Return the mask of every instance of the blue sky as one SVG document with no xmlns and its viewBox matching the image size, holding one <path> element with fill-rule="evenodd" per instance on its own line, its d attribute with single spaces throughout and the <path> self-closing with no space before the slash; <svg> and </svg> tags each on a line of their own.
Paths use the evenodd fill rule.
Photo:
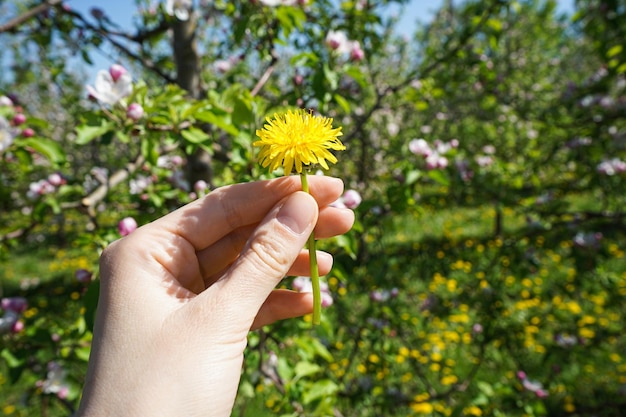
<svg viewBox="0 0 626 417">
<path fill-rule="evenodd" d="M 89 10 L 94 7 L 100 8 L 115 22 L 126 28 L 131 28 L 133 16 L 136 10 L 134 1 L 128 0 L 109 0 L 105 2 L 101 0 L 66 0 L 67 4 L 84 15 L 89 17 Z M 429 20 L 437 9 L 443 4 L 443 0 L 410 0 L 410 4 L 403 13 L 398 27 L 400 32 L 409 34 L 413 33 L 415 26 L 417 20 L 424 22 Z M 96 53 L 92 57 L 95 61 L 94 65 L 95 69 L 100 69 L 108 67 L 112 62 L 105 56 Z M 574 0 L 557 0 L 559 12 L 570 12 L 574 10 Z M 389 10 L 392 13 L 398 13 L 397 8 Z M 460 1 L 456 0 L 456 4 Z"/>
<path fill-rule="evenodd" d="M 127 0 L 109 0 L 105 2 L 98 0 L 68 0 L 65 2 L 75 9 L 83 13 L 87 13 L 93 7 L 98 7 L 104 10 L 114 21 L 119 22 L 124 26 L 130 26 L 135 9 L 134 2 Z M 403 14 L 401 22 L 401 27 L 408 29 L 412 28 L 416 20 L 425 21 L 433 15 L 433 12 L 439 8 L 444 0 L 410 0 L 410 6 L 406 9 L 410 12 Z M 574 6 L 574 0 L 557 0 L 559 11 L 568 12 L 573 10 Z"/>
</svg>

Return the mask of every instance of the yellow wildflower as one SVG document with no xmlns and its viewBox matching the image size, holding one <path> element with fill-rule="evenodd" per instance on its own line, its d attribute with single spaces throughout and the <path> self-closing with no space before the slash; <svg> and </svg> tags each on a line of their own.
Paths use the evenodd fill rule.
<svg viewBox="0 0 626 417">
<path fill-rule="evenodd" d="M 301 109 L 293 111 L 289 110 L 284 115 L 274 114 L 273 119 L 267 118 L 263 129 L 257 130 L 256 134 L 260 139 L 252 144 L 261 148 L 259 156 L 260 162 L 263 167 L 269 167 L 271 172 L 283 166 L 285 175 L 289 175 L 294 167 L 297 173 L 302 173 L 304 165 L 319 164 L 325 169 L 329 169 L 327 162 L 336 163 L 337 159 L 329 150 L 345 150 L 345 147 L 337 137 L 342 136 L 341 127 L 333 129 L 332 124 L 333 119 L 314 115 Z"/>
</svg>

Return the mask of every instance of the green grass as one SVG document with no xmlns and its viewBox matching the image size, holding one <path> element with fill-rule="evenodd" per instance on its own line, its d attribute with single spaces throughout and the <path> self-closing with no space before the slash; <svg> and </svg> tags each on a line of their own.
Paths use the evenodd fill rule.
<svg viewBox="0 0 626 417">
<path fill-rule="evenodd" d="M 574 227 L 556 222 L 541 228 L 528 228 L 523 207 L 502 209 L 503 236 L 494 236 L 495 210 L 492 206 L 448 206 L 437 198 L 428 200 L 411 214 L 383 216 L 363 232 L 361 258 L 355 261 L 338 248 L 335 271 L 327 278 L 337 302 L 324 314 L 326 323 L 313 331 L 299 318 L 268 328 L 267 348 L 275 351 L 288 367 L 306 359 L 320 365 L 324 372 L 286 384 L 287 393 L 260 382 L 255 351 L 249 352 L 243 381 L 253 381 L 239 397 L 232 417 L 288 415 L 314 382 L 330 380 L 340 388 L 341 395 L 326 399 L 346 416 L 413 415 L 422 407 L 433 406 L 434 416 L 481 407 L 485 415 L 500 413 L 515 416 L 565 415 L 572 416 L 609 410 L 605 415 L 620 415 L 611 399 L 617 387 L 626 382 L 626 357 L 619 356 L 626 348 L 622 330 L 626 320 L 622 297 L 626 296 L 626 259 L 623 252 L 626 242 L 623 231 L 602 220 L 590 220 Z M 3 336 L 4 345 L 36 353 L 36 361 L 62 360 L 70 371 L 75 403 L 85 370 L 85 348 L 88 344 L 81 313 L 85 290 L 72 276 L 77 267 L 96 268 L 97 250 L 77 244 L 79 237 L 58 245 L 54 234 L 43 234 L 45 243 L 14 247 L 0 266 L 5 295 L 27 296 L 32 309 L 26 319 L 28 332 L 15 338 Z M 10 383 L 10 370 L 3 364 L 0 368 L 0 404 L 6 404 L 3 413 L 14 416 L 67 415 L 66 407 L 54 397 L 38 395 L 34 387 L 37 379 L 45 377 L 43 369 L 26 371 L 16 383 Z M 550 397 L 543 402 L 524 391 L 514 374 L 522 368 L 550 389 Z M 574 247 L 570 242 L 578 230 L 601 230 L 605 236 L 598 251 Z M 333 360 L 309 357 L 302 347 L 310 337 L 323 341 Z M 565 349 L 555 344 L 555 334 L 586 334 L 586 343 Z M 386 289 L 399 288 L 399 296 L 384 303 L 373 302 L 368 295 L 372 289 Z M 570 209 L 598 210 L 582 196 L 570 202 Z M 476 340 L 470 335 L 473 323 L 481 323 L 485 330 Z M 414 401 L 427 391 L 434 397 L 426 406 Z M 455 389 L 455 378 L 469 381 L 464 389 Z M 49 341 L 52 333 L 62 335 L 61 346 Z M 578 407 L 580 414 L 562 413 L 568 407 Z M 442 357 L 433 360 L 433 346 L 438 346 Z M 306 413 L 320 404 L 315 400 L 305 406 Z M 37 285 L 25 286 L 32 278 L 39 278 Z M 34 394 L 23 404 L 24 393 Z"/>
</svg>

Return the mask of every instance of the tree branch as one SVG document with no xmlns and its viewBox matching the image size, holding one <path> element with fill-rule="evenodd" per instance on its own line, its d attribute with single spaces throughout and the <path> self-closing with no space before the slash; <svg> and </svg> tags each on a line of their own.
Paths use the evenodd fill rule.
<svg viewBox="0 0 626 417">
<path fill-rule="evenodd" d="M 61 0 L 48 0 L 20 15 L 14 18 L 8 22 L 3 25 L 0 25 L 0 33 L 8 32 L 16 28 L 35 16 L 51 8 L 61 4 Z"/>
</svg>

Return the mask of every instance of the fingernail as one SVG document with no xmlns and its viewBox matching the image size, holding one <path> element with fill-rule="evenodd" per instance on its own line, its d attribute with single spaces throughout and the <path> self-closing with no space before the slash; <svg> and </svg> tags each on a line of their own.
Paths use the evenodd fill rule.
<svg viewBox="0 0 626 417">
<path fill-rule="evenodd" d="M 277 213 L 277 220 L 289 229 L 296 234 L 301 234 L 307 230 L 315 215 L 316 206 L 312 201 L 313 198 L 302 192 L 297 192 L 288 197 Z"/>
</svg>

